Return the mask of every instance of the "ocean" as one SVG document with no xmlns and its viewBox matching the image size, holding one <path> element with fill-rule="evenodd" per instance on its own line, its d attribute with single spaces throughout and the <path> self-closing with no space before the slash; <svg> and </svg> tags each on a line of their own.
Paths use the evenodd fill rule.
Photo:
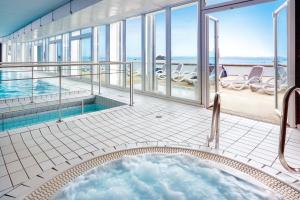
<svg viewBox="0 0 300 200">
<path fill-rule="evenodd" d="M 222 64 L 254 64 L 269 65 L 273 64 L 273 57 L 220 57 L 219 63 Z M 197 58 L 195 57 L 172 57 L 172 62 L 177 63 L 183 63 L 196 64 L 197 62 Z M 140 62 L 141 60 L 140 58 L 136 57 L 130 57 L 126 59 L 129 61 L 133 61 Z M 282 57 L 278 59 L 283 63 L 281 64 L 286 64 L 287 60 L 288 59 Z M 215 58 L 210 58 L 211 62 L 213 62 L 213 59 Z"/>
<path fill-rule="evenodd" d="M 231 67 L 227 66 L 226 69 L 229 75 L 235 75 L 248 74 L 251 69 L 251 65 L 273 65 L 273 57 L 221 57 L 219 61 L 220 64 L 226 64 L 224 65 L 235 64 L 241 64 L 250 65 L 250 67 Z M 195 69 L 197 61 L 197 57 L 172 57 L 172 63 L 192 64 L 196 64 L 194 65 L 184 65 L 184 67 L 183 71 L 186 72 L 191 72 Z M 138 72 L 140 72 L 141 67 L 140 65 L 141 59 L 136 57 L 130 57 L 126 59 L 129 61 L 135 62 L 134 66 L 134 70 Z M 273 67 L 265 67 L 264 74 L 264 76 L 274 76 L 274 71 Z M 279 59 L 279 63 L 285 65 L 287 64 L 287 59 L 282 57 L 280 58 Z M 210 58 L 210 63 L 214 63 L 214 58 Z M 174 70 L 175 69 L 177 65 L 172 65 L 172 70 Z M 162 67 L 158 63 L 157 68 Z M 157 62 L 163 63 L 163 61 L 161 60 Z"/>
</svg>

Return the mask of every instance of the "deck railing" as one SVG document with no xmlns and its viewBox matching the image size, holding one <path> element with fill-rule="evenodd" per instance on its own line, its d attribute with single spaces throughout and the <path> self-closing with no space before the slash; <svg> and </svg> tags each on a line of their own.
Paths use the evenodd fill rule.
<svg viewBox="0 0 300 200">
<path fill-rule="evenodd" d="M 90 80 L 90 87 L 91 95 L 95 94 L 94 93 L 94 78 L 97 77 L 98 81 L 98 92 L 100 96 L 101 90 L 101 78 L 103 75 L 108 77 L 114 74 L 124 77 L 129 76 L 129 105 L 133 106 L 133 62 L 118 62 L 106 61 L 104 62 L 61 62 L 57 63 L 53 62 L 33 63 L 32 62 L 24 63 L 14 62 L 16 63 L 0 63 L 0 70 L 6 73 L 9 72 L 13 73 L 17 72 L 24 73 L 31 73 L 31 77 L 26 77 L 6 78 L 1 80 L 1 82 L 11 82 L 16 81 L 31 80 L 31 102 L 34 103 L 34 80 L 49 79 L 58 78 L 59 96 L 59 121 L 61 121 L 62 89 L 62 78 L 79 78 L 90 77 L 86 80 Z M 126 88 L 126 80 L 118 86 Z M 118 66 L 113 68 L 110 66 Z M 81 70 L 84 68 L 86 70 Z"/>
</svg>

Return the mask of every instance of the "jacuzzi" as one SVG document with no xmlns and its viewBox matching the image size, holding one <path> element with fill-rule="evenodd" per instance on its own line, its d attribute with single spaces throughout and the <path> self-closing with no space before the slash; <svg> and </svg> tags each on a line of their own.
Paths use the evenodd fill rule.
<svg viewBox="0 0 300 200">
<path fill-rule="evenodd" d="M 266 199 L 270 200 L 287 199 L 300 199 L 300 193 L 293 187 L 261 171 L 241 162 L 215 154 L 197 150 L 173 147 L 144 147 L 124 150 L 103 155 L 92 159 L 75 166 L 65 171 L 38 188 L 24 199 L 53 199 L 57 200 L 68 199 L 72 200 L 91 199 L 167 199 L 189 200 L 206 199 L 215 199 L 234 200 L 239 199 L 248 200 L 259 200 Z"/>
</svg>

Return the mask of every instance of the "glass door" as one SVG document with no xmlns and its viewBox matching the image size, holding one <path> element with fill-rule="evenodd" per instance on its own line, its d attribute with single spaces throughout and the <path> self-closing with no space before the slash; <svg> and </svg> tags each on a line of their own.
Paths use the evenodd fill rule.
<svg viewBox="0 0 300 200">
<path fill-rule="evenodd" d="M 57 59 L 56 57 L 57 62 L 62 62 L 63 58 L 62 51 L 62 40 L 60 40 L 56 42 L 56 49 L 57 47 L 56 51 L 56 55 Z"/>
<path fill-rule="evenodd" d="M 274 33 L 274 80 L 268 84 L 270 84 L 268 88 L 265 88 L 270 90 L 270 93 L 274 93 L 275 101 L 275 110 L 277 114 L 281 115 L 282 103 L 284 94 L 288 86 L 288 68 L 287 64 L 288 56 L 287 52 L 288 46 L 288 40 L 287 11 L 288 4 L 287 1 L 281 5 L 278 9 L 274 11 L 273 15 Z"/>
<path fill-rule="evenodd" d="M 218 41 L 219 35 L 219 23 L 218 19 L 214 18 L 210 16 L 206 15 L 206 81 L 207 86 L 206 99 L 206 107 L 210 107 L 213 103 L 215 93 L 219 92 L 218 91 L 218 78 L 219 54 L 219 39 Z"/>
<path fill-rule="evenodd" d="M 80 42 L 81 42 L 80 47 L 80 61 L 83 62 L 87 62 L 92 61 L 92 50 L 91 41 L 91 37 L 85 37 L 87 38 L 82 38 Z M 81 66 L 81 75 L 86 75 L 91 73 L 90 66 L 88 65 L 86 66 Z M 91 77 L 89 76 L 85 76 L 83 77 L 88 79 Z"/>
<path fill-rule="evenodd" d="M 70 54 L 71 58 L 71 62 L 79 62 L 80 60 L 80 40 L 72 40 L 71 43 L 71 49 Z M 70 74 L 76 76 L 80 75 L 79 66 L 76 66 L 72 65 L 70 69 Z"/>
<path fill-rule="evenodd" d="M 37 48 L 37 52 L 38 56 L 37 54 L 37 60 L 38 62 L 42 62 L 43 60 L 43 49 L 42 45 L 38 45 Z"/>
</svg>

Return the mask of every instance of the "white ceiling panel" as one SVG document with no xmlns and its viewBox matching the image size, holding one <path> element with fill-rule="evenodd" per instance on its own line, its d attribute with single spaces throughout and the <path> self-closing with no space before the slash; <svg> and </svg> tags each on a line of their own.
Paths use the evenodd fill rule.
<svg viewBox="0 0 300 200">
<path fill-rule="evenodd" d="M 97 26 L 102 24 L 106 24 L 121 20 L 127 18 L 135 16 L 157 10 L 162 9 L 168 6 L 173 5 L 189 2 L 191 2 L 186 0 L 103 0 L 79 11 L 72 14 L 69 13 L 70 9 L 67 5 L 62 7 L 58 11 L 54 13 L 55 19 L 62 18 L 39 28 L 33 32 L 28 32 L 20 38 L 22 41 L 29 40 L 33 40 L 67 32 L 81 28 L 93 26 Z M 89 1 L 97 1 L 95 0 L 86 0 Z"/>
</svg>

